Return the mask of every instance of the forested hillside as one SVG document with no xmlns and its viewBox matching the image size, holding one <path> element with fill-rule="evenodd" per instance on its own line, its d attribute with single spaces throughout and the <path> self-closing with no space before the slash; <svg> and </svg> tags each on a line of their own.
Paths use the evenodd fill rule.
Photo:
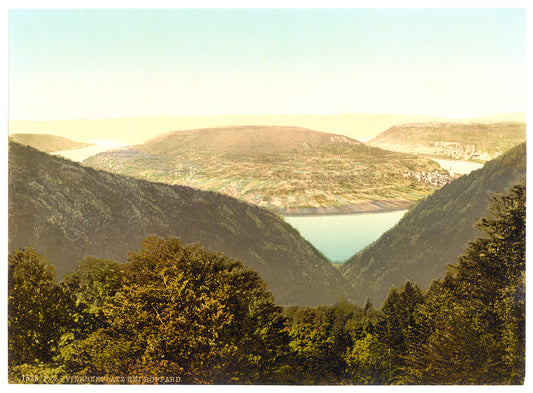
<svg viewBox="0 0 533 393">
<path fill-rule="evenodd" d="M 9 335 L 8 358 L 9 381 L 13 383 L 51 384 L 264 384 L 335 385 L 339 384 L 500 385 L 523 384 L 525 375 L 525 186 L 519 185 L 491 198 L 489 214 L 478 221 L 481 236 L 470 243 L 464 253 L 440 280 L 435 281 L 427 292 L 411 281 L 391 290 L 379 309 L 367 301 L 362 307 L 343 300 L 331 306 L 282 308 L 276 305 L 258 275 L 238 262 L 195 245 L 186 247 L 177 239 L 146 238 L 140 251 L 132 251 L 127 263 L 88 257 L 79 262 L 75 273 L 58 283 L 48 259 L 30 247 L 10 253 L 8 261 L 8 329 Z"/>
<path fill-rule="evenodd" d="M 378 210 L 380 202 L 393 207 L 400 201 L 401 206 L 410 205 L 415 201 L 431 193 L 449 179 L 449 175 L 434 161 L 412 155 L 393 152 L 367 146 L 356 140 L 344 136 L 296 127 L 266 126 L 240 126 L 178 131 L 161 135 L 142 144 L 117 151 L 100 153 L 85 160 L 85 164 L 114 173 L 127 175 L 147 180 L 192 186 L 204 190 L 220 192 L 283 214 L 336 213 L 371 210 Z M 431 173 L 436 182 L 417 180 L 416 174 L 422 172 Z"/>
<path fill-rule="evenodd" d="M 352 288 L 336 269 L 312 246 L 276 214 L 220 194 L 196 190 L 188 187 L 160 184 L 106 173 L 11 142 L 9 148 L 9 251 L 30 246 L 47 255 L 56 268 L 59 277 L 74 270 L 79 259 L 85 256 L 104 257 L 124 261 L 129 250 L 138 249 L 143 239 L 150 235 L 179 237 L 185 244 L 199 242 L 210 249 L 240 260 L 247 266 L 256 270 L 274 295 L 277 303 L 302 305 L 331 304 L 343 296 L 351 297 Z"/>
<path fill-rule="evenodd" d="M 479 217 L 487 214 L 487 204 L 490 192 L 502 192 L 517 182 L 525 181 L 526 171 L 526 144 L 522 143 L 498 158 L 486 163 L 484 167 L 452 182 L 425 199 L 409 210 L 396 226 L 381 236 L 378 240 L 356 255 L 341 267 L 340 271 L 353 285 L 357 290 L 356 301 L 360 303 L 368 297 L 377 304 L 381 304 L 391 287 L 398 287 L 408 280 L 412 280 L 426 289 L 431 280 L 443 277 L 446 265 L 454 263 L 464 251 L 467 244 L 480 234 L 474 225 Z"/>
</svg>

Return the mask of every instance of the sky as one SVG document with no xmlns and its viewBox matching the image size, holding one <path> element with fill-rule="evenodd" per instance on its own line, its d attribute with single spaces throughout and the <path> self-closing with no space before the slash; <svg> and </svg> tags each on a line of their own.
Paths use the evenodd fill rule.
<svg viewBox="0 0 533 393">
<path fill-rule="evenodd" d="M 152 116 L 239 114 L 244 115 L 277 114 L 329 115 L 345 113 L 380 113 L 456 117 L 473 117 L 526 110 L 526 12 L 520 8 L 466 9 L 208 9 L 10 9 L 9 14 L 8 62 L 9 82 L 9 119 L 14 120 L 50 120 L 89 119 Z"/>
</svg>

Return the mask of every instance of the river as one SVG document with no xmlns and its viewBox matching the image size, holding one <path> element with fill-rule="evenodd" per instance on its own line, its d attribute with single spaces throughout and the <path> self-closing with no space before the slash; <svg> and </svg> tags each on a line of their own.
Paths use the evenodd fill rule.
<svg viewBox="0 0 533 393">
<path fill-rule="evenodd" d="M 333 215 L 293 216 L 286 216 L 285 220 L 300 232 L 299 233 L 334 263 L 343 263 L 352 256 L 376 240 L 385 232 L 396 224 L 403 216 L 407 210 L 396 210 L 398 211 L 357 214 Z M 470 161 L 463 161 L 432 158 L 443 168 L 455 174 L 463 175 L 480 168 L 483 164 Z"/>
<path fill-rule="evenodd" d="M 81 162 L 87 158 L 93 155 L 106 151 L 113 149 L 129 146 L 129 144 L 120 141 L 108 140 L 92 140 L 87 142 L 93 145 L 82 148 L 58 151 L 51 154 L 58 155 L 69 159 L 73 161 Z"/>
<path fill-rule="evenodd" d="M 437 162 L 442 168 L 447 170 L 452 173 L 460 175 L 469 174 L 471 171 L 480 169 L 484 164 L 471 161 L 464 161 L 443 159 L 431 158 L 433 160 Z"/>
<path fill-rule="evenodd" d="M 360 214 L 330 215 L 298 216 L 286 216 L 285 220 L 299 231 L 301 235 L 333 262 L 338 263 L 343 263 L 356 253 L 379 238 L 385 232 L 396 224 L 408 210 L 397 210 L 399 211 Z"/>
</svg>

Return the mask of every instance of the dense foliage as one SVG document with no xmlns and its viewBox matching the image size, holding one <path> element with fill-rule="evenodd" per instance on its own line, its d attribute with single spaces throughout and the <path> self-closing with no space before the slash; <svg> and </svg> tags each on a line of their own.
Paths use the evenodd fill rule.
<svg viewBox="0 0 533 393">
<path fill-rule="evenodd" d="M 85 376 L 98 376 L 104 380 L 125 380 L 129 377 L 164 377 L 185 383 L 275 383 L 285 371 L 282 360 L 288 340 L 281 308 L 276 305 L 257 273 L 222 255 L 207 251 L 199 246 L 182 246 L 179 239 L 146 238 L 142 250 L 131 254 L 128 262 L 119 264 L 110 260 L 90 258 L 81 261 L 76 272 L 66 277 L 62 284 L 56 284 L 46 270 L 46 260 L 31 249 L 15 252 L 10 259 L 10 277 L 18 283 L 10 286 L 10 361 L 13 381 L 31 370 L 27 365 L 54 362 L 61 364 L 64 374 L 60 380 L 64 382 L 68 375 Z M 58 313 L 50 312 L 50 294 L 57 288 L 64 288 L 63 295 L 72 301 Z M 20 321 L 23 312 L 36 318 Z M 38 299 L 28 297 L 27 291 L 39 294 Z M 30 272 L 28 266 L 38 267 Z M 20 279 L 24 272 L 26 280 Z M 58 314 L 62 320 L 55 320 Z"/>
<path fill-rule="evenodd" d="M 298 232 L 276 214 L 226 196 L 185 187 L 148 182 L 95 170 L 62 158 L 49 155 L 15 143 L 9 143 L 9 252 L 31 246 L 50 259 L 60 277 L 76 269 L 76 261 L 88 255 L 124 261 L 129 250 L 136 249 L 146 236 L 179 237 L 186 244 L 198 242 L 204 246 L 241 261 L 258 272 L 280 305 L 308 305 L 331 304 L 343 295 L 351 299 L 352 287 L 322 254 L 300 236 Z"/>
<path fill-rule="evenodd" d="M 8 351 L 11 364 L 26 363 L 32 363 L 38 361 L 50 361 L 52 357 L 52 349 L 58 338 L 57 323 L 55 309 L 59 289 L 55 283 L 55 272 L 49 261 L 30 247 L 22 251 L 17 251 L 9 256 L 8 267 L 8 303 L 9 323 L 8 327 L 10 340 Z"/>
<path fill-rule="evenodd" d="M 147 238 L 140 252 L 131 253 L 128 261 L 120 264 L 111 260 L 87 258 L 79 262 L 77 271 L 57 284 L 47 259 L 30 248 L 12 253 L 9 259 L 9 372 L 11 382 L 94 383 L 248 383 L 305 384 L 523 384 L 525 374 L 525 186 L 517 185 L 505 194 L 493 194 L 489 208 L 490 215 L 479 220 L 477 224 L 483 235 L 470 243 L 455 265 L 450 265 L 446 274 L 425 292 L 415 283 L 407 282 L 398 289 L 393 288 L 379 309 L 368 301 L 361 307 L 342 300 L 333 306 L 280 308 L 257 274 L 236 261 L 197 246 L 183 246 L 178 239 Z"/>
<path fill-rule="evenodd" d="M 395 227 L 385 233 L 378 240 L 356 255 L 341 267 L 342 274 L 352 283 L 357 292 L 353 300 L 362 303 L 368 296 L 373 302 L 380 303 L 385 299 L 390 288 L 400 286 L 407 280 L 416 281 L 422 288 L 427 289 L 432 281 L 443 276 L 447 265 L 454 263 L 464 252 L 468 244 L 482 233 L 475 225 L 478 218 L 488 213 L 487 207 L 490 193 L 501 193 L 517 182 L 525 181 L 526 171 L 526 143 L 517 146 L 498 158 L 486 163 L 484 167 L 452 182 L 425 199 L 409 210 Z"/>
<path fill-rule="evenodd" d="M 449 271 L 441 282 L 436 282 L 428 291 L 426 305 L 421 311 L 421 316 L 430 333 L 416 354 L 422 365 L 413 369 L 420 374 L 419 382 L 516 384 L 524 381 L 525 343 L 525 206 L 526 192 L 524 186 L 515 186 L 508 194 L 491 196 L 490 215 L 480 220 L 477 225 L 484 235 L 471 243 L 454 268 Z"/>
</svg>

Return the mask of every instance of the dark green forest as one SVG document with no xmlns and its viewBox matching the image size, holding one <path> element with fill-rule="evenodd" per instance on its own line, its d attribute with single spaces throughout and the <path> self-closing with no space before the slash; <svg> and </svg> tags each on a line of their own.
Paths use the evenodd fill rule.
<svg viewBox="0 0 533 393">
<path fill-rule="evenodd" d="M 234 259 L 209 251 L 198 245 L 185 245 L 176 238 L 147 237 L 140 250 L 130 252 L 126 261 L 87 257 L 80 260 L 75 271 L 57 281 L 54 268 L 46 256 L 29 247 L 13 251 L 9 256 L 9 349 L 9 380 L 14 383 L 83 383 L 288 384 L 523 384 L 525 372 L 525 185 L 515 185 L 506 192 L 491 195 L 488 211 L 476 224 L 480 234 L 439 280 L 434 280 L 427 291 L 411 280 L 391 290 L 382 305 L 374 305 L 369 301 L 359 305 L 342 300 L 331 306 L 307 307 L 280 307 L 258 274 Z"/>
</svg>

